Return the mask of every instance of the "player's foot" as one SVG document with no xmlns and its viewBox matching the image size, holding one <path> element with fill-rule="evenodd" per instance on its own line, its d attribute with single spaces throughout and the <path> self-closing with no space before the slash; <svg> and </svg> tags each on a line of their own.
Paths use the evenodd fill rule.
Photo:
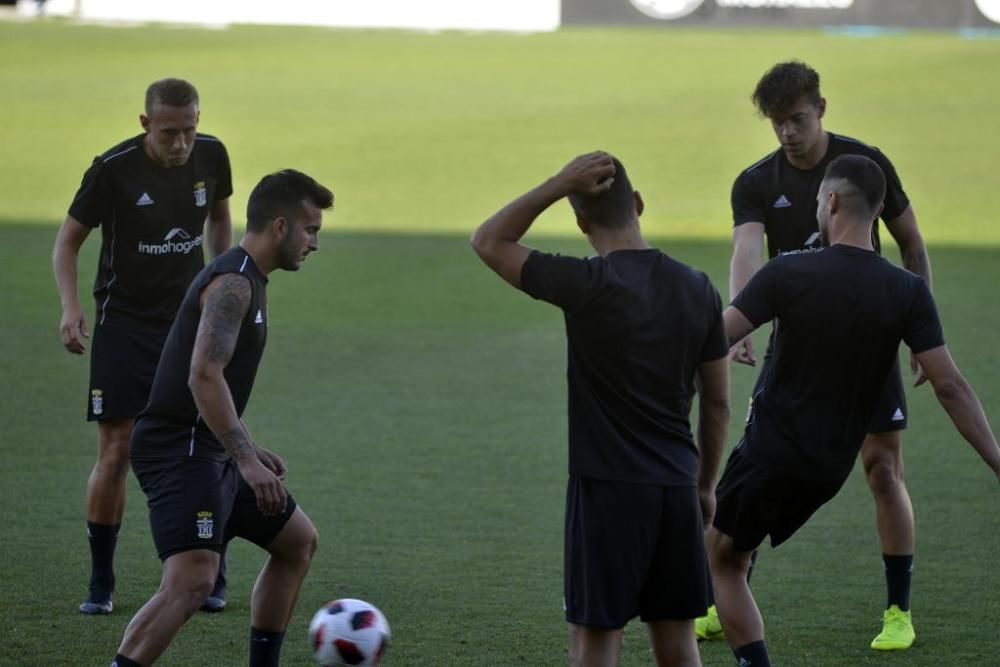
<svg viewBox="0 0 1000 667">
<path fill-rule="evenodd" d="M 200 608 L 202 611 L 209 612 L 220 612 L 224 610 L 227 604 L 226 598 L 214 596 L 208 596 L 203 602 Z"/>
<path fill-rule="evenodd" d="M 708 609 L 706 615 L 695 619 L 695 633 L 698 640 L 721 640 L 725 638 L 724 632 L 718 614 L 717 609 L 715 605 L 711 605 Z"/>
<path fill-rule="evenodd" d="M 227 604 L 226 596 L 227 592 L 225 586 L 217 582 L 215 587 L 212 592 L 203 602 L 200 609 L 206 612 L 220 612 L 224 610 Z"/>
<path fill-rule="evenodd" d="M 877 650 L 901 650 L 909 648 L 914 643 L 915 635 L 910 611 L 903 611 L 896 605 L 891 605 L 883 614 L 883 628 L 881 633 L 875 637 L 871 644 L 871 648 Z"/>
<path fill-rule="evenodd" d="M 112 599 L 110 593 L 96 593 L 91 591 L 86 601 L 80 604 L 79 612 L 90 615 L 97 615 L 110 614 L 113 609 Z"/>
</svg>

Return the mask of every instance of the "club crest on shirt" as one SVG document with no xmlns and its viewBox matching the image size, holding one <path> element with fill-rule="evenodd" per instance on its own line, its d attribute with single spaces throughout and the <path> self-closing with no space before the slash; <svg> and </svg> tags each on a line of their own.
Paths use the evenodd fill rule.
<svg viewBox="0 0 1000 667">
<path fill-rule="evenodd" d="M 103 391 L 99 389 L 93 389 L 91 392 L 91 403 L 92 413 L 95 415 L 99 415 L 103 413 Z"/>
<path fill-rule="evenodd" d="M 205 183 L 204 181 L 199 181 L 194 184 L 194 199 L 196 207 L 204 207 L 207 202 L 207 195 Z"/>
<path fill-rule="evenodd" d="M 213 513 L 208 511 L 197 512 L 197 518 L 196 522 L 198 533 L 198 538 L 203 539 L 212 539 L 214 532 L 214 526 Z"/>
</svg>

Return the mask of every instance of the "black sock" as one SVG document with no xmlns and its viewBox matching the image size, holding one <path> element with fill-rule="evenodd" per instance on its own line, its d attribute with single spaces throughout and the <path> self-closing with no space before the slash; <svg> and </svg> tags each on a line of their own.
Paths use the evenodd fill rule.
<svg viewBox="0 0 1000 667">
<path fill-rule="evenodd" d="M 770 663 L 765 641 L 761 640 L 740 647 L 733 650 L 737 663 L 741 667 L 770 667 Z"/>
<path fill-rule="evenodd" d="M 132 660 L 120 654 L 117 654 L 113 662 L 111 663 L 111 667 L 142 667 L 139 663 Z"/>
<path fill-rule="evenodd" d="M 883 554 L 883 558 L 888 594 L 887 608 L 895 603 L 903 612 L 909 610 L 909 597 L 913 559 L 913 555 L 889 555 Z"/>
<path fill-rule="evenodd" d="M 115 585 L 115 579 L 113 571 L 113 559 L 120 525 L 99 524 L 87 521 L 88 538 L 92 560 L 92 566 L 89 587 L 91 593 L 106 594 L 113 592 Z"/>
<path fill-rule="evenodd" d="M 264 631 L 251 627 L 249 667 L 278 667 L 282 642 L 285 635 L 285 631 L 277 632 Z"/>
</svg>

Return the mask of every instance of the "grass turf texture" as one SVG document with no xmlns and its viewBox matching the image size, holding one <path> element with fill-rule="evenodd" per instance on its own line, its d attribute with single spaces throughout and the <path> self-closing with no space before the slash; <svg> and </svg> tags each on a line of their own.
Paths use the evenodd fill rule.
<svg viewBox="0 0 1000 667">
<path fill-rule="evenodd" d="M 321 248 L 298 275 L 276 275 L 271 288 L 271 336 L 247 420 L 256 437 L 288 458 L 291 490 L 319 527 L 322 542 L 287 639 L 284 664 L 307 664 L 306 623 L 318 605 L 339 595 L 366 598 L 385 610 L 395 634 L 388 665 L 558 665 L 566 660 L 561 606 L 562 495 L 565 481 L 564 344 L 559 313 L 512 291 L 478 264 L 464 242 L 474 224 L 580 152 L 600 147 L 619 153 L 647 200 L 646 229 L 672 254 L 706 270 L 724 291 L 728 260 L 728 189 L 737 171 L 773 148 L 773 137 L 749 106 L 748 93 L 762 70 L 779 59 L 798 56 L 820 69 L 829 103 L 828 128 L 875 142 L 895 160 L 931 246 L 937 296 L 951 349 L 998 424 L 995 333 L 1000 323 L 993 286 L 1000 231 L 991 223 L 1000 195 L 989 183 L 997 152 L 996 41 L 965 41 L 945 34 L 914 34 L 859 40 L 813 32 L 575 30 L 549 35 L 437 35 L 243 27 L 225 31 L 0 23 L 0 89 L 5 91 L 2 164 L 0 389 L 0 504 L 4 527 L 1 665 L 103 664 L 110 660 L 127 620 L 157 587 L 159 565 L 150 542 L 143 498 L 133 480 L 117 558 L 119 581 L 115 615 L 96 619 L 76 614 L 87 572 L 81 497 L 94 452 L 94 429 L 83 422 L 87 361 L 63 353 L 55 332 L 59 311 L 48 260 L 55 229 L 91 156 L 137 130 L 143 88 L 157 76 L 184 75 L 200 86 L 204 130 L 226 140 L 235 170 L 234 220 L 240 222 L 248 188 L 267 170 L 296 165 L 333 186 L 339 199 Z M 906 435 L 907 476 L 917 513 L 918 547 L 913 602 L 918 644 L 905 654 L 875 655 L 866 646 L 877 630 L 885 596 L 870 497 L 860 475 L 788 545 L 764 552 L 753 585 L 766 617 L 773 658 L 782 665 L 899 665 L 988 664 L 998 653 L 995 484 L 926 390 L 910 392 L 911 428 Z M 245 665 L 249 592 L 262 558 L 254 548 L 237 542 L 230 552 L 230 608 L 222 615 L 194 617 L 161 662 L 166 665 Z M 542 219 L 531 241 L 546 249 L 585 253 L 563 206 Z M 622 665 L 651 664 L 640 624 L 628 629 Z M 754 371 L 736 367 L 733 394 L 733 442 Z M 82 294 L 92 283 L 97 237 L 86 244 L 81 261 Z M 706 665 L 731 665 L 729 650 L 719 643 L 701 647 Z"/>
</svg>

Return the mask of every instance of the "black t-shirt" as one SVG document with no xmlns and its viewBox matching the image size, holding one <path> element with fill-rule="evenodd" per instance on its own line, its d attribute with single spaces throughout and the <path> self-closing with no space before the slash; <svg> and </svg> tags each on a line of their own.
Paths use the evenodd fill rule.
<svg viewBox="0 0 1000 667">
<path fill-rule="evenodd" d="M 615 251 L 606 256 L 583 259 L 533 252 L 524 265 L 521 278 L 522 289 L 531 296 L 556 305 L 564 311 L 568 345 L 569 474 L 616 481 L 670 485 L 695 485 L 699 458 L 689 423 L 695 373 L 700 362 L 720 359 L 729 353 L 721 317 L 721 299 L 707 276 L 655 250 Z"/>
<path fill-rule="evenodd" d="M 167 168 L 154 163 L 143 149 L 144 133 L 123 142 L 96 158 L 85 174 L 68 214 L 90 228 L 102 227 L 102 243 L 94 288 L 98 324 L 115 324 L 139 328 L 159 328 L 169 326 L 190 282 L 204 265 L 203 242 L 204 226 L 211 204 L 232 195 L 231 171 L 227 152 L 219 140 L 209 135 L 197 134 L 191 155 L 185 165 Z"/>
<path fill-rule="evenodd" d="M 243 319 L 232 357 L 223 372 L 238 415 L 242 415 L 251 393 L 255 377 L 265 346 L 267 330 L 266 280 L 244 248 L 237 246 L 215 259 L 199 273 L 188 289 L 163 349 L 147 405 L 138 417 L 130 444 L 130 455 L 134 458 L 154 458 L 180 456 L 225 460 L 228 456 L 221 444 L 201 418 L 188 385 L 193 349 L 201 317 L 200 298 L 203 289 L 218 275 L 231 273 L 243 276 L 250 282 L 252 293 L 250 306 Z"/>
<path fill-rule="evenodd" d="M 815 252 L 786 254 L 773 259 L 756 273 L 732 304 L 757 327 L 774 319 L 773 355 L 759 380 L 745 434 L 743 449 L 746 456 L 765 468 L 807 478 L 842 481 L 849 475 L 872 418 L 902 339 L 916 354 L 945 344 L 931 292 L 921 278 L 896 266 L 873 252 L 839 244 Z"/>
<path fill-rule="evenodd" d="M 768 256 L 772 258 L 784 252 L 821 247 L 817 218 L 817 196 L 827 165 L 839 155 L 856 154 L 868 157 L 878 164 L 884 173 L 887 185 L 884 209 L 881 216 L 883 220 L 894 220 L 910 205 L 894 167 L 887 157 L 876 148 L 851 138 L 830 133 L 828 149 L 821 161 L 811 169 L 805 170 L 794 167 L 780 148 L 741 173 L 734 182 L 731 195 L 734 227 L 753 221 L 764 224 L 768 247 Z M 873 228 L 873 240 L 876 250 L 880 250 L 877 221 Z"/>
</svg>

